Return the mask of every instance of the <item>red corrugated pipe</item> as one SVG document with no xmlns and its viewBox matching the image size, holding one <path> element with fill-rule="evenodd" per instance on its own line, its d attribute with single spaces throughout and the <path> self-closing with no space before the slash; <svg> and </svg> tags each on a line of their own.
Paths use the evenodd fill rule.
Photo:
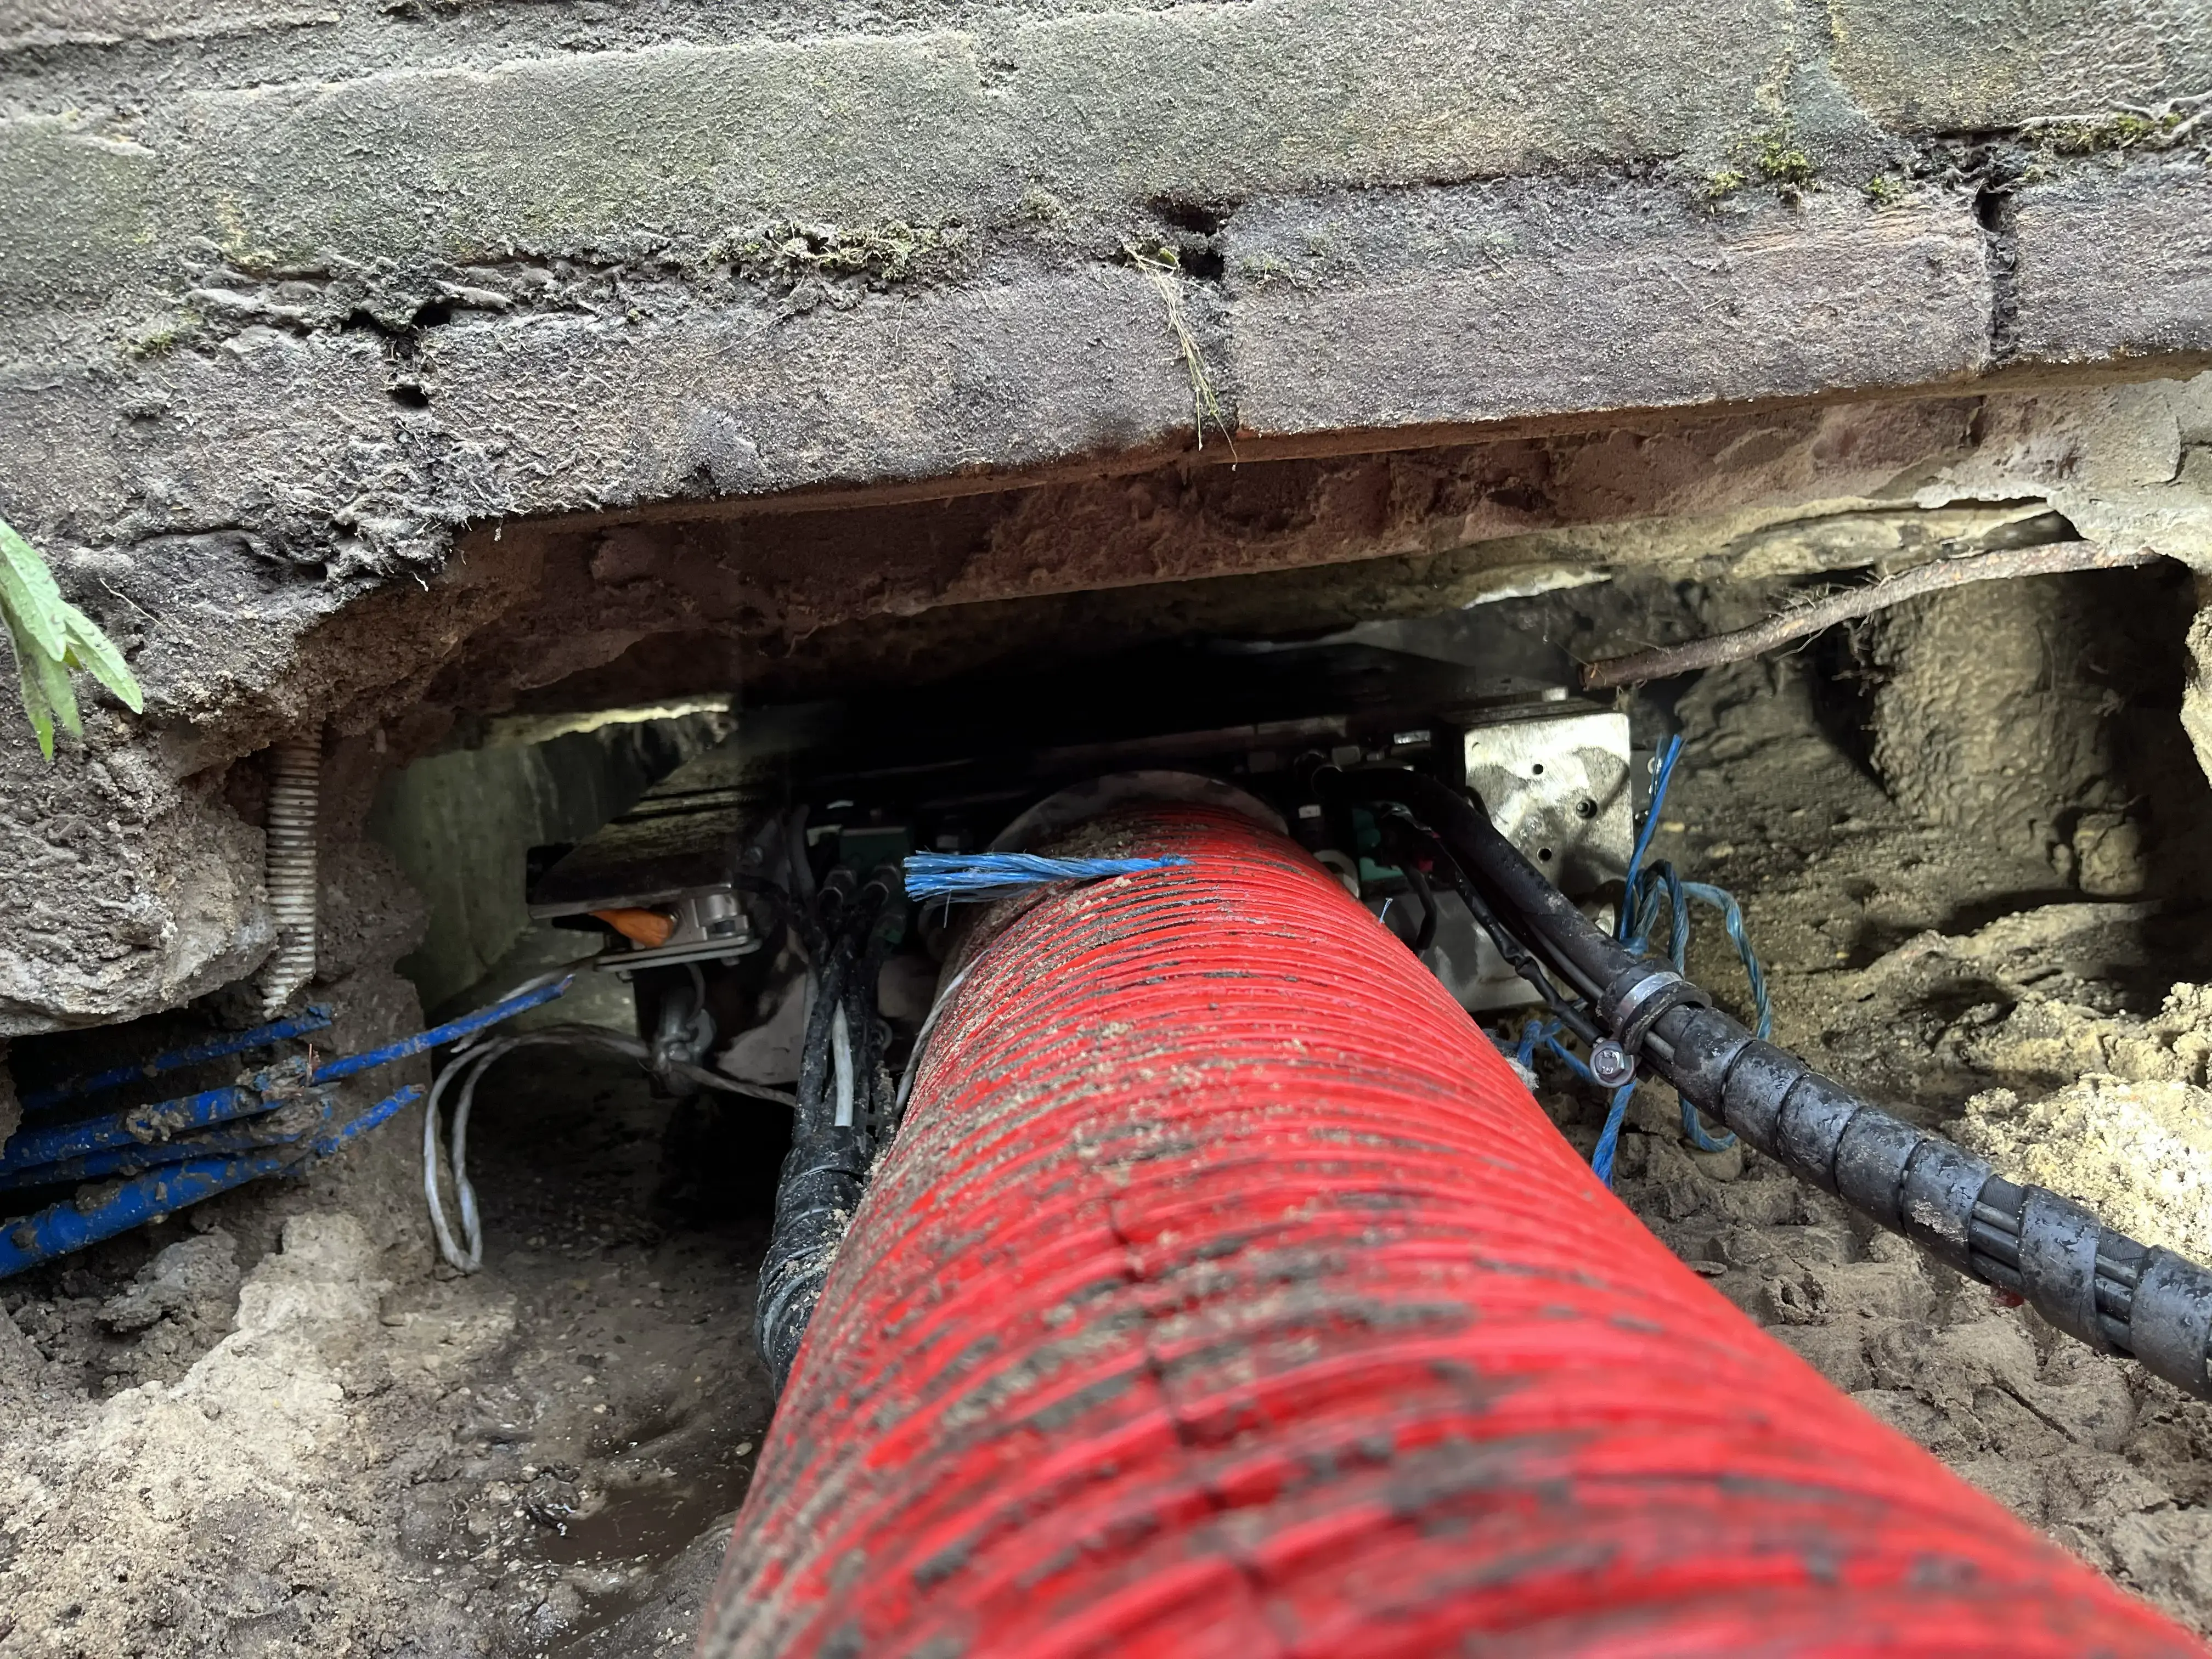
<svg viewBox="0 0 2212 1659">
<path fill-rule="evenodd" d="M 1291 843 L 1226 815 L 1164 808 L 1101 850 L 1183 854 L 1192 863 L 1053 896 L 1007 925 L 958 988 L 925 1057 L 907 1121 L 851 1224 L 779 1409 L 717 1589 L 701 1649 L 705 1656 L 1187 1656 L 1597 1654 L 2184 1655 L 2203 1650 L 1849 1401 L 1678 1261 L 1592 1176 L 1480 1031 L 1398 941 Z"/>
</svg>

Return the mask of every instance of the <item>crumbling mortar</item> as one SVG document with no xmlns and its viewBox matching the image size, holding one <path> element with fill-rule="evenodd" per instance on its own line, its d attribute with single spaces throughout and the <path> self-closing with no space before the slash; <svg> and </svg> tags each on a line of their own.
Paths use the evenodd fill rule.
<svg viewBox="0 0 2212 1659">
<path fill-rule="evenodd" d="M 276 327 L 297 337 L 359 331 L 376 335 L 403 371 L 411 368 L 429 331 L 466 319 L 570 313 L 618 325 L 700 306 L 763 305 L 786 317 L 821 307 L 848 310 L 871 293 L 954 280 L 974 264 L 972 235 L 957 222 L 915 227 L 896 221 L 851 228 L 785 220 L 724 232 L 687 252 L 671 240 L 620 253 L 599 250 L 515 253 L 467 263 L 439 263 L 418 269 L 368 270 L 337 258 L 320 265 L 262 266 L 250 261 L 185 262 L 186 288 L 173 309 L 125 337 L 122 355 L 139 359 L 181 349 L 211 350 L 255 326 Z"/>
<path fill-rule="evenodd" d="M 2002 364 L 2016 356 L 2018 307 L 2018 251 L 2013 200 L 2008 191 L 1986 188 L 1975 196 L 1975 216 L 1983 231 L 1984 249 L 1990 279 L 1990 350 L 1992 363 Z"/>
</svg>

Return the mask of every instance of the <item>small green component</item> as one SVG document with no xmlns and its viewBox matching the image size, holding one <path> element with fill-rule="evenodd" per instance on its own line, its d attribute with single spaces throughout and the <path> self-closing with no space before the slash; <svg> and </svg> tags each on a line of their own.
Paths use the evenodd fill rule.
<svg viewBox="0 0 2212 1659">
<path fill-rule="evenodd" d="M 1741 191 L 1747 183 L 1745 176 L 1735 168 L 1722 168 L 1707 174 L 1700 188 L 1700 194 L 1706 201 L 1718 201 L 1725 199 Z"/>
<path fill-rule="evenodd" d="M 915 850 L 906 825 L 847 827 L 840 836 L 837 862 L 850 868 L 864 878 L 869 872 L 885 863 L 896 865 Z"/>
<path fill-rule="evenodd" d="M 1361 894 L 1370 896 L 1378 893 L 1395 893 L 1410 890 L 1401 867 L 1379 864 L 1363 854 L 1357 862 Z"/>
<path fill-rule="evenodd" d="M 1869 201 L 1878 207 L 1888 207 L 1904 202 L 1908 193 L 1904 185 L 1891 174 L 1883 173 L 1875 175 L 1868 180 L 1863 188 L 1864 193 Z"/>
</svg>

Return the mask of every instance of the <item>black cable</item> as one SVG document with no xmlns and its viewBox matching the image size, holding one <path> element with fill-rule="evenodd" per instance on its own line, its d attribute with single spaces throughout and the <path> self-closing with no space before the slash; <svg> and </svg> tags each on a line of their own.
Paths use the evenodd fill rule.
<svg viewBox="0 0 2212 1659">
<path fill-rule="evenodd" d="M 816 1127 L 827 1097 L 830 1071 L 834 1016 L 842 999 L 844 981 L 851 963 L 848 942 L 842 937 L 815 969 L 814 995 L 804 1030 L 797 1095 L 799 1105 L 795 1129 Z"/>
<path fill-rule="evenodd" d="M 904 919 L 904 899 L 896 878 L 879 872 L 863 885 L 842 868 L 824 878 L 815 904 L 825 946 L 805 1035 L 792 1146 L 779 1173 L 773 1226 L 761 1271 L 756 1322 L 756 1340 L 779 1394 L 788 1375 L 845 1230 L 861 1198 L 873 1160 L 880 1065 L 874 1054 L 875 981 L 887 938 Z M 854 1091 L 853 1121 L 838 1125 L 830 1099 L 835 1022 L 841 1009 L 845 1016 Z"/>
<path fill-rule="evenodd" d="M 1426 840 L 1438 869 L 1449 874 L 1455 890 L 1476 921 L 1511 969 L 1536 989 L 1546 1006 L 1585 1044 L 1601 1040 L 1603 1035 L 1584 1003 L 1562 994 L 1522 939 L 1496 916 L 1471 880 L 1468 874 L 1441 840 L 1417 824 L 1408 822 L 1401 825 L 1405 833 Z"/>
<path fill-rule="evenodd" d="M 1436 836 L 1482 895 L 1487 909 L 1513 935 L 1543 956 L 1571 991 L 1595 1005 L 1606 985 L 1635 958 L 1589 923 L 1564 895 L 1522 857 L 1492 824 L 1486 811 L 1466 795 L 1430 778 L 1401 769 L 1365 768 L 1316 775 L 1316 788 L 1347 793 L 1358 799 L 1395 802 Z"/>
<path fill-rule="evenodd" d="M 1437 901 L 1425 875 L 1401 834 L 1390 836 L 1391 850 L 1412 893 L 1421 908 L 1421 919 L 1409 948 L 1419 957 L 1433 947 L 1439 921 Z M 1389 830 L 1396 830 L 1401 827 L 1393 823 Z"/>
<path fill-rule="evenodd" d="M 823 957 L 817 963 L 815 994 L 804 1035 L 798 1096 L 804 1123 L 829 1123 L 822 1109 L 829 1103 L 835 1014 L 844 1003 L 848 983 L 861 969 L 858 958 L 867 950 L 870 933 L 882 911 L 891 902 L 895 884 L 876 878 L 861 886 L 849 871 L 840 867 L 825 877 L 817 897 L 817 923 L 825 943 Z M 903 894 L 897 898 L 903 915 Z"/>
<path fill-rule="evenodd" d="M 848 1024 L 854 1044 L 853 1057 L 856 1086 L 856 1121 L 865 1123 L 874 1143 L 887 1139 L 893 1110 L 890 1084 L 884 1063 L 885 1033 L 878 1010 L 878 986 L 884 964 L 903 933 L 910 909 L 898 871 L 885 866 L 872 874 L 870 885 L 883 891 L 860 959 L 848 981 Z"/>
<path fill-rule="evenodd" d="M 826 955 L 826 942 L 812 915 L 785 887 L 771 880 L 746 873 L 734 873 L 729 879 L 734 891 L 750 894 L 765 901 L 776 920 L 794 934 L 810 964 L 819 966 Z"/>
</svg>

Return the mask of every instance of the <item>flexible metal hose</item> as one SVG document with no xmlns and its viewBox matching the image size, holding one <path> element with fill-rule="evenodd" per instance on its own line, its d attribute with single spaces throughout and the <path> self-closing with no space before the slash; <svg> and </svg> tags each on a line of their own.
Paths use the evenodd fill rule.
<svg viewBox="0 0 2212 1659">
<path fill-rule="evenodd" d="M 261 977 L 264 1018 L 282 1012 L 313 977 L 317 961 L 319 916 L 318 824 L 321 757 L 320 741 L 289 741 L 271 746 L 265 839 L 264 886 L 278 940 Z"/>
</svg>

